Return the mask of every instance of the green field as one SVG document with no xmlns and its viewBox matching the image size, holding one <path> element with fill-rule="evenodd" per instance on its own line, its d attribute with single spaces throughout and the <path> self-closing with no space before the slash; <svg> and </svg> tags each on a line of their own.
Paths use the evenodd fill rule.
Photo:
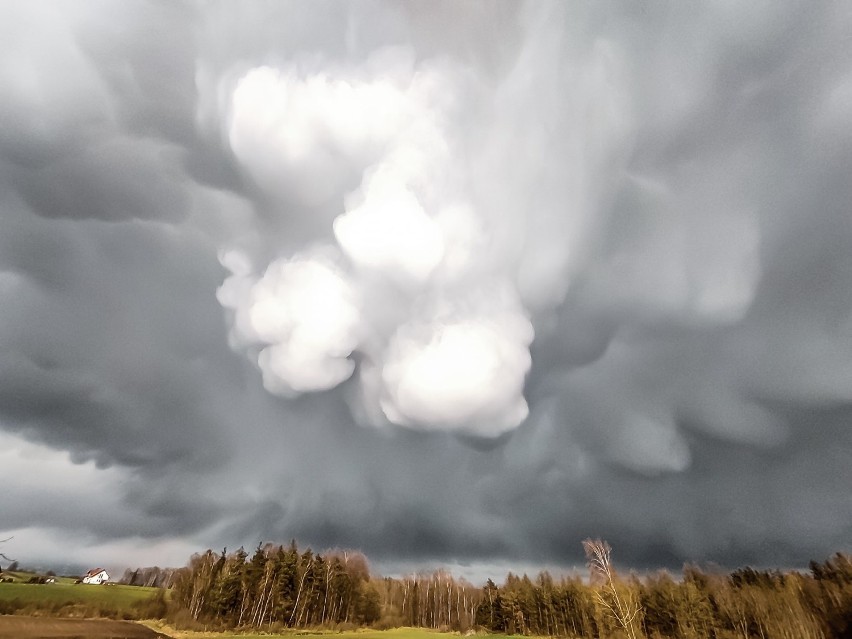
<svg viewBox="0 0 852 639">
<path fill-rule="evenodd" d="M 161 590 L 153 588 L 119 585 L 89 585 L 73 583 L 73 579 L 61 578 L 55 584 L 30 584 L 24 582 L 31 575 L 22 573 L 22 582 L 0 583 L 0 615 L 4 606 L 14 606 L 14 614 L 52 614 L 62 617 L 103 617 L 140 619 L 133 612 L 139 605 L 152 600 Z M 396 639 L 447 639 L 454 636 L 459 638 L 459 633 L 444 633 L 418 628 L 400 628 L 380 631 L 366 629 L 346 632 L 291 630 L 280 634 L 225 632 L 205 632 L 177 630 L 159 621 L 146 621 L 145 625 L 177 639 Z M 516 637 L 500 635 L 488 635 L 497 639 L 531 639 L 528 637 Z"/>
<path fill-rule="evenodd" d="M 140 602 L 149 600 L 158 592 L 158 588 L 151 588 L 113 584 L 103 585 L 74 584 L 73 580 L 59 578 L 56 584 L 30 584 L 21 582 L 7 583 L 0 583 L 0 602 L 8 602 L 15 601 L 23 603 L 65 605 L 81 604 L 103 606 L 120 610 L 127 609 Z"/>
<path fill-rule="evenodd" d="M 2 578 L 11 578 L 14 583 L 25 583 L 30 579 L 37 576 L 35 573 L 20 571 L 2 571 Z M 54 578 L 58 584 L 59 583 L 73 584 L 77 579 L 73 577 L 67 577 L 55 576 Z"/>
</svg>

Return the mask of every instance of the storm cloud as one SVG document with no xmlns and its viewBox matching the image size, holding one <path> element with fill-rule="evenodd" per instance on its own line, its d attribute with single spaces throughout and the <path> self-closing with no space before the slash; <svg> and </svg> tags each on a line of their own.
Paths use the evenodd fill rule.
<svg viewBox="0 0 852 639">
<path fill-rule="evenodd" d="M 581 563 L 581 538 L 608 538 L 619 561 L 637 567 L 678 566 L 685 561 L 796 566 L 848 547 L 852 526 L 852 160 L 852 12 L 835 2 L 707 3 L 698 8 L 671 3 L 447 2 L 113 3 L 5 2 L 0 9 L 0 354 L 0 533 L 21 563 L 45 561 L 180 565 L 194 549 L 296 539 L 305 544 L 362 548 L 382 571 L 417 566 L 569 566 Z"/>
</svg>

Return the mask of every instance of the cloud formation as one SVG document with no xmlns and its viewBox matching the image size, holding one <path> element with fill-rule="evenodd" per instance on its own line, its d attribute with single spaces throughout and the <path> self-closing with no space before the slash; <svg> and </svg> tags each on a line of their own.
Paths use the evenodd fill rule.
<svg viewBox="0 0 852 639">
<path fill-rule="evenodd" d="M 352 286 L 331 261 L 318 257 L 297 257 L 287 260 L 279 260 L 270 264 L 263 276 L 255 282 L 245 282 L 247 276 L 237 270 L 219 291 L 219 300 L 236 311 L 235 320 L 239 340 L 265 344 L 257 356 L 264 377 L 264 386 L 273 393 L 289 394 L 333 388 L 352 374 L 354 364 L 348 357 L 357 345 L 360 315 Z M 235 262 L 235 255 L 224 255 L 223 262 Z"/>
<path fill-rule="evenodd" d="M 225 124 L 230 149 L 255 181 L 283 206 L 294 196 L 306 207 L 304 215 L 343 191 L 343 211 L 330 223 L 333 236 L 347 263 L 332 274 L 320 263 L 295 257 L 282 264 L 274 261 L 245 295 L 231 294 L 247 276 L 235 273 L 219 295 L 234 311 L 235 327 L 244 335 L 271 344 L 256 355 L 268 391 L 282 394 L 326 390 L 348 379 L 356 366 L 349 356 L 355 351 L 367 360 L 359 376 L 365 378 L 361 397 L 377 425 L 389 423 L 427 430 L 456 430 L 470 435 L 497 436 L 518 426 L 529 414 L 522 387 L 530 365 L 529 345 L 534 331 L 511 280 L 492 266 L 493 255 L 479 255 L 472 249 L 489 225 L 470 203 L 466 162 L 457 159 L 462 141 L 451 136 L 450 117 L 458 90 L 451 65 L 430 59 L 415 67 L 411 49 L 379 49 L 361 66 L 343 67 L 313 59 L 308 72 L 261 67 L 250 70 L 235 83 Z M 360 306 L 377 295 L 386 301 L 369 312 Z M 346 193 L 346 181 L 360 175 L 361 185 Z M 496 282 L 483 285 L 483 276 Z"/>
<path fill-rule="evenodd" d="M 687 559 L 796 566 L 848 547 L 852 440 L 852 219 L 849 43 L 852 19 L 838 3 L 664 5 L 465 2 L 367 3 L 123 4 L 5 2 L 0 9 L 0 281 L 0 477 L 13 487 L 24 456 L 45 455 L 44 474 L 0 495 L 1 531 L 15 531 L 16 559 L 49 555 L 48 542 L 63 534 L 118 557 L 138 540 L 169 551 L 297 538 L 308 545 L 361 547 L 387 570 L 428 561 L 574 564 L 581 560 L 580 538 L 604 536 L 626 564 L 676 566 Z M 62 499 L 39 498 L 46 485 L 61 486 Z M 109 517 L 99 517 L 94 501 L 109 503 Z"/>
</svg>

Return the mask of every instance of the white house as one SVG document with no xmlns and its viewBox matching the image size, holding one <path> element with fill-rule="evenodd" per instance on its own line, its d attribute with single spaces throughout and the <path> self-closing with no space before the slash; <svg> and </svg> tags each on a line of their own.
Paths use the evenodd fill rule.
<svg viewBox="0 0 852 639">
<path fill-rule="evenodd" d="M 87 584 L 101 584 L 106 582 L 110 579 L 107 571 L 102 568 L 98 568 L 88 571 L 87 573 L 82 579 L 82 583 Z"/>
</svg>

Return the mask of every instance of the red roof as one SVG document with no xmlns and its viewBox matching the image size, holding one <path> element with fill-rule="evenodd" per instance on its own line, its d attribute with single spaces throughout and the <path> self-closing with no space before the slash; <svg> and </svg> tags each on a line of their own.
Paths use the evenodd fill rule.
<svg viewBox="0 0 852 639">
<path fill-rule="evenodd" d="M 87 577 L 91 577 L 95 576 L 101 572 L 103 572 L 106 570 L 102 568 L 98 568 L 90 570 L 89 570 L 86 575 Z"/>
</svg>

